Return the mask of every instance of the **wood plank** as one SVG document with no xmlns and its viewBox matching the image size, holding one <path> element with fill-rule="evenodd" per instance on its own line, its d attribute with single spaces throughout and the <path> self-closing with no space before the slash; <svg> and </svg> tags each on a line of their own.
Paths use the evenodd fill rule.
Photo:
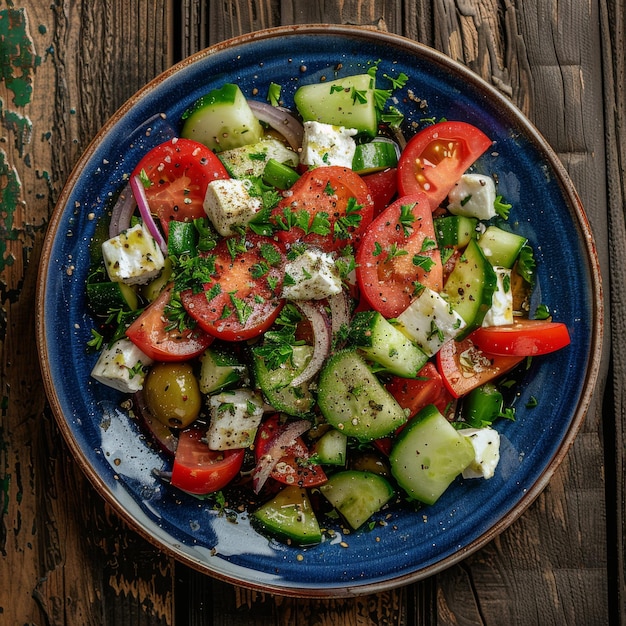
<svg viewBox="0 0 626 626">
<path fill-rule="evenodd" d="M 92 3 L 73 1 L 50 3 L 30 0 L 6 3 L 0 14 L 2 52 L 0 173 L 2 177 L 2 246 L 1 265 L 2 321 L 0 336 L 3 409 L 0 415 L 0 580 L 0 613 L 5 623 L 90 624 L 172 624 L 172 563 L 123 524 L 92 489 L 70 455 L 46 409 L 33 337 L 35 281 L 45 226 L 60 189 L 79 155 L 110 114 L 140 87 L 172 62 L 167 48 L 167 1 L 128 0 Z"/>
</svg>

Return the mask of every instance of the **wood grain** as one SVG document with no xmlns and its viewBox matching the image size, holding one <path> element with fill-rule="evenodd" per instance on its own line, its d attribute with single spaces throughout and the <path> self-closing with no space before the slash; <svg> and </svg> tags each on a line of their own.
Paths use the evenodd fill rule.
<svg viewBox="0 0 626 626">
<path fill-rule="evenodd" d="M 0 381 L 3 399 L 0 420 L 0 624 L 113 624 L 124 626 L 279 624 L 414 625 L 585 624 L 626 623 L 624 543 L 626 508 L 624 461 L 626 354 L 616 338 L 612 353 L 610 339 L 626 335 L 626 265 L 626 100 L 626 16 L 622 0 L 369 0 L 308 1 L 292 0 L 76 0 L 8 0 L 0 5 L 0 126 L 1 246 Z M 133 93 L 176 60 L 210 44 L 260 28 L 311 22 L 359 24 L 404 35 L 432 46 L 469 66 L 519 106 L 547 138 L 572 176 L 594 229 L 606 283 L 606 356 L 598 390 L 581 433 L 547 489 L 514 525 L 470 558 L 431 579 L 396 590 L 350 600 L 296 600 L 252 592 L 202 576 L 164 556 L 126 526 L 95 493 L 71 457 L 47 409 L 41 385 L 33 336 L 36 270 L 47 220 L 71 168 L 104 121 Z"/>
</svg>

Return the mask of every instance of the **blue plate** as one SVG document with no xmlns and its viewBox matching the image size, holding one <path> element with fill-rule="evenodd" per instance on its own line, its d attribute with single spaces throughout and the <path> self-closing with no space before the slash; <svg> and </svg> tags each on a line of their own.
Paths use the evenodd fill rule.
<svg viewBox="0 0 626 626">
<path fill-rule="evenodd" d="M 572 185 L 557 158 L 529 122 L 507 100 L 465 68 L 434 51 L 401 37 L 354 27 L 298 26 L 259 32 L 214 46 L 185 60 L 150 83 L 119 110 L 98 135 L 78 163 L 63 192 L 50 223 L 39 277 L 37 334 L 47 394 L 60 427 L 80 465 L 101 494 L 129 524 L 163 550 L 191 566 L 219 578 L 252 588 L 290 595 L 322 597 L 367 593 L 419 580 L 453 564 L 488 542 L 517 518 L 546 485 L 574 439 L 589 403 L 600 361 L 602 308 L 600 276 L 590 229 Z M 85 283 L 89 262 L 89 246 L 98 215 L 146 150 L 178 130 L 183 111 L 197 98 L 226 82 L 236 82 L 247 95 L 265 99 L 269 81 L 280 84 L 287 105 L 299 85 L 365 71 L 380 59 L 379 76 L 406 73 L 410 78 L 398 106 L 407 116 L 406 128 L 426 117 L 471 121 L 494 140 L 494 151 L 480 160 L 480 168 L 497 174 L 500 192 L 513 205 L 511 224 L 535 246 L 538 265 L 536 301 L 548 304 L 556 320 L 566 322 L 573 341 L 568 348 L 536 360 L 519 387 L 516 420 L 497 424 L 502 436 L 501 462 L 492 480 L 457 481 L 434 506 L 415 511 L 393 507 L 383 526 L 344 535 L 309 549 L 292 548 L 269 540 L 253 531 L 244 513 L 235 523 L 211 510 L 206 502 L 174 492 L 155 479 L 150 470 L 166 466 L 166 460 L 148 446 L 130 417 L 120 407 L 120 395 L 89 378 L 96 357 L 85 350 L 94 323 L 85 309 Z M 428 106 L 424 110 L 406 97 L 408 88 Z M 532 396 L 540 401 L 536 408 L 525 407 Z"/>
</svg>

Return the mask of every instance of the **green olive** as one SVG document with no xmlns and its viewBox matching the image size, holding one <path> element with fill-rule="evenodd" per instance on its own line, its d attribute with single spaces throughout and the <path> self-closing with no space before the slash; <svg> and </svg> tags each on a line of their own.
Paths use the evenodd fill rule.
<svg viewBox="0 0 626 626">
<path fill-rule="evenodd" d="M 384 477 L 390 477 L 390 471 L 387 463 L 383 456 L 374 451 L 359 451 L 356 455 L 350 458 L 349 465 L 350 469 L 369 472 L 380 475 Z"/>
<path fill-rule="evenodd" d="M 151 414 L 162 423 L 172 428 L 184 428 L 194 421 L 198 417 L 201 407 L 201 396 L 198 382 L 191 365 L 184 363 L 156 363 L 151 369 L 144 382 L 144 395 L 147 406 Z"/>
</svg>

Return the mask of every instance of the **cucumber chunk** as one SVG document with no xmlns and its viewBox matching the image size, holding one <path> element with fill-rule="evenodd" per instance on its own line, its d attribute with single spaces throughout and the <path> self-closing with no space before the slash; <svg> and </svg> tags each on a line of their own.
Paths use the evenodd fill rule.
<svg viewBox="0 0 626 626">
<path fill-rule="evenodd" d="M 477 237 L 476 229 L 478 222 L 477 218 L 455 215 L 436 218 L 433 221 L 437 243 L 440 248 L 447 247 L 460 248 L 464 247 L 469 243 L 470 239 Z"/>
<path fill-rule="evenodd" d="M 211 394 L 229 388 L 236 386 L 246 386 L 249 382 L 248 370 L 246 366 L 240 363 L 234 355 L 225 350 L 210 347 L 206 349 L 201 358 L 201 363 L 199 381 L 200 391 L 204 394 Z"/>
<path fill-rule="evenodd" d="M 92 311 L 97 314 L 104 315 L 109 315 L 111 310 L 119 308 L 128 311 L 133 311 L 137 309 L 138 305 L 138 299 L 137 294 L 133 288 L 123 282 L 107 282 L 89 283 L 86 286 L 86 293 L 89 305 Z"/>
<path fill-rule="evenodd" d="M 259 507 L 252 515 L 252 521 L 259 530 L 288 543 L 293 543 L 300 546 L 308 546 L 320 543 L 322 538 L 320 527 L 312 508 L 306 489 L 296 486 L 288 486 L 278 493 L 273 499 Z"/>
<path fill-rule="evenodd" d="M 181 134 L 182 137 L 194 140 L 205 145 L 216 152 L 233 149 L 259 141 L 264 134 L 263 127 L 250 108 L 245 97 L 237 85 L 227 83 L 220 88 L 213 90 L 196 101 L 183 115 L 184 122 Z"/>
<path fill-rule="evenodd" d="M 401 331 L 390 323 L 378 311 L 361 311 L 355 315 L 351 324 L 348 339 L 354 345 L 369 359 L 381 365 L 385 371 L 407 378 L 415 378 L 428 359 L 427 355 L 421 350 Z"/>
<path fill-rule="evenodd" d="M 359 174 L 371 173 L 389 168 L 396 167 L 398 161 L 396 147 L 393 143 L 386 141 L 374 141 L 366 143 L 357 144 L 352 163 L 352 169 Z"/>
<path fill-rule="evenodd" d="M 478 241 L 478 244 L 488 261 L 494 266 L 500 266 L 508 269 L 512 268 L 521 250 L 527 241 L 527 238 L 504 230 L 492 225 L 488 227 Z"/>
<path fill-rule="evenodd" d="M 269 369 L 264 359 L 253 348 L 253 366 L 256 382 L 270 405 L 277 410 L 293 416 L 304 417 L 310 412 L 314 404 L 314 399 L 307 382 L 295 387 L 290 384 L 293 379 L 304 370 L 313 353 L 313 347 L 308 345 L 293 346 L 292 359 L 281 366 L 274 369 Z"/>
<path fill-rule="evenodd" d="M 450 305 L 465 321 L 466 325 L 456 339 L 461 339 L 480 326 L 487 312 L 491 308 L 493 295 L 497 286 L 497 276 L 491 264 L 485 257 L 476 240 L 471 239 L 447 280 L 443 291 Z"/>
<path fill-rule="evenodd" d="M 343 466 L 346 464 L 347 452 L 347 437 L 342 433 L 335 429 L 331 429 L 325 433 L 318 439 L 313 447 L 312 453 L 314 454 L 318 463 L 324 465 L 332 465 Z"/>
<path fill-rule="evenodd" d="M 219 158 L 231 176 L 235 178 L 258 177 L 262 175 L 270 159 L 287 166 L 297 167 L 299 163 L 298 154 L 285 146 L 282 142 L 272 137 L 267 136 L 262 138 L 259 142 L 230 150 L 220 152 Z"/>
<path fill-rule="evenodd" d="M 359 528 L 388 502 L 394 497 L 394 491 L 390 484 L 384 477 L 373 473 L 354 470 L 349 470 L 333 474 L 325 484 L 320 487 L 321 492 L 354 531 Z"/>
<path fill-rule="evenodd" d="M 363 357 L 354 349 L 348 348 L 333 354 L 328 360 L 321 371 L 318 384 L 318 405 L 327 422 L 347 436 L 351 436 L 363 442 L 369 441 L 383 437 L 392 432 L 407 421 L 405 412 L 372 372 Z"/>
<path fill-rule="evenodd" d="M 360 74 L 331 81 L 301 86 L 296 91 L 294 95 L 294 104 L 304 121 L 313 121 L 355 129 L 372 137 L 377 136 L 378 122 L 375 101 L 375 79 L 368 74 Z"/>
<path fill-rule="evenodd" d="M 391 471 L 398 484 L 413 498 L 430 505 L 434 504 L 459 474 L 471 464 L 474 459 L 474 450 L 470 441 L 459 433 L 433 405 L 429 405 L 418 413 L 401 432 L 392 449 L 390 456 Z"/>
</svg>

